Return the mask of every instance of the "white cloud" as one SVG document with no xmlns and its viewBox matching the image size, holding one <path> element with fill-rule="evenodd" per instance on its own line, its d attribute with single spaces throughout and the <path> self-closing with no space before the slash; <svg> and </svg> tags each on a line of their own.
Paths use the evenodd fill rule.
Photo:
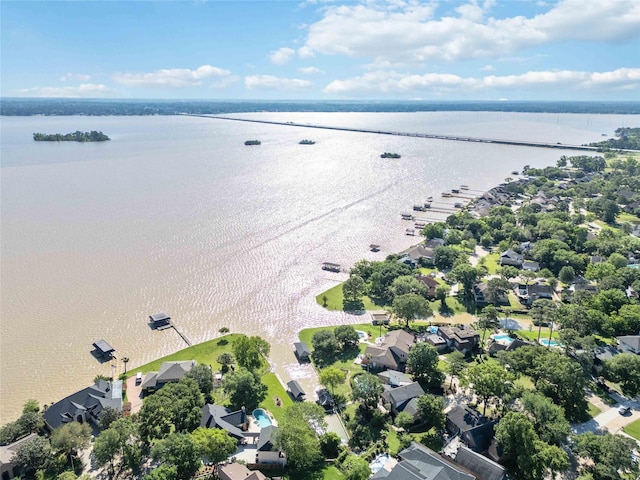
<svg viewBox="0 0 640 480">
<path fill-rule="evenodd" d="M 283 78 L 269 75 L 254 75 L 245 77 L 245 85 L 249 90 L 258 89 L 288 91 L 294 91 L 307 90 L 313 87 L 313 83 L 307 80 Z"/>
<path fill-rule="evenodd" d="M 184 87 L 201 85 L 203 80 L 212 79 L 218 79 L 229 76 L 231 72 L 220 68 L 209 65 L 203 65 L 194 70 L 188 69 L 164 69 L 146 73 L 118 73 L 113 76 L 114 81 L 123 85 L 137 87 Z"/>
<path fill-rule="evenodd" d="M 299 48 L 297 53 L 300 58 L 303 59 L 313 58 L 315 54 L 314 53 L 312 48 L 308 46 L 304 46 L 300 48 Z"/>
<path fill-rule="evenodd" d="M 274 64 L 279 65 L 283 65 L 287 63 L 292 59 L 295 54 L 295 50 L 287 47 L 283 47 L 275 51 L 270 52 L 269 56 L 269 60 Z"/>
<path fill-rule="evenodd" d="M 74 80 L 77 81 L 86 82 L 90 80 L 91 76 L 86 74 L 85 74 L 66 73 L 68 74 L 63 75 L 60 77 L 60 81 L 70 81 Z"/>
<path fill-rule="evenodd" d="M 492 1 L 481 4 L 474 0 L 456 8 L 457 16 L 433 18 L 434 6 L 407 2 L 397 2 L 392 6 L 371 0 L 365 4 L 333 6 L 326 7 L 323 18 L 309 26 L 306 44 L 298 51 L 308 56 L 313 54 L 340 55 L 369 58 L 381 58 L 395 62 L 437 60 L 453 61 L 457 59 L 505 56 L 529 47 L 567 40 L 591 40 L 617 42 L 637 37 L 640 31 L 640 1 L 621 0 L 614 3 L 578 0 L 564 0 L 550 6 L 545 13 L 531 17 L 517 16 L 499 19 L 494 17 L 484 18 L 488 9 L 494 5 Z"/>
<path fill-rule="evenodd" d="M 492 65 L 488 64 L 479 69 L 482 71 L 494 71 L 495 69 Z"/>
<path fill-rule="evenodd" d="M 37 87 L 21 89 L 16 91 L 16 96 L 35 97 L 51 97 L 74 98 L 85 97 L 89 98 L 98 97 L 111 96 L 115 94 L 115 91 L 103 84 L 81 84 L 77 86 L 57 87 Z"/>
<path fill-rule="evenodd" d="M 323 91 L 329 94 L 347 95 L 360 94 L 412 94 L 428 92 L 437 94 L 454 93 L 465 95 L 476 92 L 493 90 L 500 91 L 535 87 L 553 89 L 596 89 L 600 87 L 628 89 L 640 88 L 640 69 L 622 68 L 611 72 L 588 72 L 564 70 L 560 71 L 533 71 L 518 75 L 474 77 L 462 77 L 452 74 L 429 73 L 421 75 L 382 71 L 369 72 L 364 75 L 343 80 L 335 80 L 328 84 Z"/>
<path fill-rule="evenodd" d="M 298 68 L 298 71 L 305 74 L 315 74 L 324 73 L 320 69 L 314 66 L 310 66 L 308 67 L 304 67 Z"/>
</svg>

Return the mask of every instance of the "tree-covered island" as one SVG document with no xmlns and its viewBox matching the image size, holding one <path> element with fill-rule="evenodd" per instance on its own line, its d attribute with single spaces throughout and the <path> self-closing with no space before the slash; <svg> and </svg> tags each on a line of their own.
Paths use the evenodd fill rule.
<svg viewBox="0 0 640 480">
<path fill-rule="evenodd" d="M 33 137 L 34 141 L 44 141 L 55 142 L 64 141 L 87 142 L 101 142 L 110 140 L 110 138 L 102 132 L 93 130 L 95 131 L 85 132 L 77 131 L 72 133 L 62 134 L 58 133 L 54 134 L 37 133 L 33 133 Z"/>
</svg>

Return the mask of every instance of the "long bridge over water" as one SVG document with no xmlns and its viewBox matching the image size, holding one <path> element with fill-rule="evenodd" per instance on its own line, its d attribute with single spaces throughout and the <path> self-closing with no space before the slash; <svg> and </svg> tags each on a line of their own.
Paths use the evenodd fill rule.
<svg viewBox="0 0 640 480">
<path fill-rule="evenodd" d="M 388 135 L 444 140 L 506 145 L 525 146 L 541 148 L 549 148 L 571 150 L 588 151 L 594 153 L 599 151 L 598 147 L 557 143 L 551 143 L 513 140 L 452 135 L 401 132 L 380 130 L 307 124 L 292 122 L 282 122 L 266 120 L 260 120 L 226 116 L 194 114 L 183 114 L 187 116 L 200 117 L 211 119 L 215 119 L 288 126 L 319 129 Z M 633 150 L 620 150 L 627 152 L 636 152 Z"/>
</svg>

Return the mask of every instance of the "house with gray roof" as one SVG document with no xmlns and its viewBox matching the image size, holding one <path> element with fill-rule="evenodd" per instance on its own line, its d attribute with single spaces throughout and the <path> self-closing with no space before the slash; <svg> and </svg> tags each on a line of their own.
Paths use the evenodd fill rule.
<svg viewBox="0 0 640 480">
<path fill-rule="evenodd" d="M 397 415 L 401 412 L 406 412 L 412 415 L 416 420 L 419 415 L 419 412 L 417 406 L 417 398 L 426 393 L 416 381 L 407 385 L 391 388 L 383 392 L 382 397 L 382 401 L 391 405 L 392 412 Z"/>
<path fill-rule="evenodd" d="M 442 326 L 438 328 L 437 334 L 445 340 L 448 347 L 459 351 L 465 354 L 472 351 L 480 342 L 480 336 L 478 332 L 471 327 L 463 325 L 459 327 Z"/>
<path fill-rule="evenodd" d="M 374 368 L 384 368 L 403 371 L 405 368 L 409 353 L 410 348 L 413 346 L 415 339 L 413 335 L 402 330 L 395 330 L 386 334 L 380 345 L 367 345 L 364 357 Z"/>
<path fill-rule="evenodd" d="M 464 467 L 476 475 L 477 480 L 505 480 L 507 477 L 507 470 L 503 466 L 484 456 L 464 446 L 459 448 L 455 458 L 456 463 Z"/>
<path fill-rule="evenodd" d="M 640 335 L 628 335 L 624 336 L 619 336 L 615 338 L 618 342 L 619 349 L 623 352 L 631 353 L 636 354 L 640 354 Z"/>
<path fill-rule="evenodd" d="M 522 267 L 524 260 L 524 256 L 511 249 L 508 249 L 500 254 L 499 260 L 501 266 L 507 265 L 514 266 L 518 268 Z"/>
<path fill-rule="evenodd" d="M 295 354 L 299 361 L 309 361 L 312 352 L 308 346 L 305 342 L 295 342 L 294 344 Z"/>
<path fill-rule="evenodd" d="M 468 470 L 452 461 L 446 459 L 432 450 L 416 442 L 412 442 L 409 447 L 403 450 L 399 454 L 400 461 L 388 467 L 385 466 L 370 478 L 373 480 L 478 480 L 478 478 Z"/>
<path fill-rule="evenodd" d="M 287 382 L 287 390 L 293 398 L 294 400 L 299 401 L 303 401 L 306 394 L 298 382 L 294 380 Z"/>
<path fill-rule="evenodd" d="M 57 428 L 66 423 L 76 421 L 80 423 L 84 423 L 89 422 L 97 426 L 105 408 L 110 407 L 122 412 L 123 401 L 122 398 L 122 381 L 118 380 L 114 381 L 98 380 L 94 385 L 81 390 L 70 395 L 48 407 L 44 413 L 43 417 L 47 426 L 50 430 Z"/>
<path fill-rule="evenodd" d="M 176 383 L 184 377 L 196 364 L 195 360 L 184 361 L 164 362 L 161 366 L 159 372 L 148 372 L 145 377 L 141 385 L 142 392 L 152 392 L 158 390 L 167 383 Z"/>
<path fill-rule="evenodd" d="M 244 406 L 241 410 L 233 411 L 223 406 L 207 404 L 202 408 L 201 427 L 210 428 L 220 428 L 226 431 L 233 437 L 241 443 L 245 439 L 245 433 L 249 425 L 249 421 Z"/>
<path fill-rule="evenodd" d="M 409 384 L 414 383 L 412 379 L 404 373 L 398 371 L 392 370 L 386 370 L 376 374 L 383 384 L 388 385 L 392 387 L 398 387 Z"/>
<path fill-rule="evenodd" d="M 271 425 L 261 429 L 257 444 L 256 463 L 262 465 L 278 465 L 283 467 L 287 464 L 286 454 L 275 447 L 276 438 L 278 427 L 273 425 Z"/>
<path fill-rule="evenodd" d="M 21 445 L 34 439 L 38 436 L 35 432 L 28 435 L 8 445 L 0 446 L 0 474 L 2 480 L 9 480 L 20 476 L 20 467 L 15 460 L 15 456 L 18 449 Z"/>
</svg>

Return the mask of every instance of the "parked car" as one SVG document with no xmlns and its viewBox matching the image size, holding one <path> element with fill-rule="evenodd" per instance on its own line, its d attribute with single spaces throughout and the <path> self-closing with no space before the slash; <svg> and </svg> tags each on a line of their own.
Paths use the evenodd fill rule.
<svg viewBox="0 0 640 480">
<path fill-rule="evenodd" d="M 618 412 L 621 415 L 625 415 L 629 414 L 631 410 L 629 406 L 624 406 L 624 405 L 619 407 Z"/>
</svg>

